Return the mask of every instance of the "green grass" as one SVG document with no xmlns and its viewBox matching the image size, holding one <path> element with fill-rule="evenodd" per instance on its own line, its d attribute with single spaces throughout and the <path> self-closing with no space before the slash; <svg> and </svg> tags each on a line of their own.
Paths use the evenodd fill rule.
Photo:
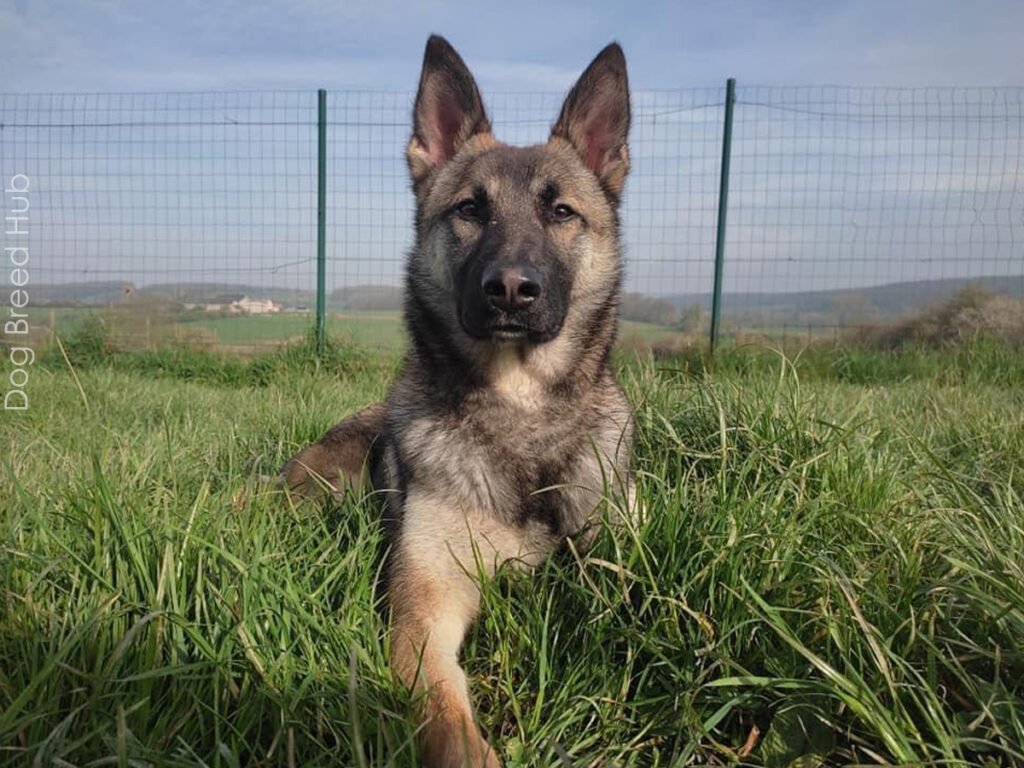
<svg viewBox="0 0 1024 768">
<path fill-rule="evenodd" d="M 592 552 L 557 556 L 533 574 L 506 572 L 484 590 L 483 613 L 463 653 L 482 723 L 509 766 L 613 766 L 889 764 L 1006 765 L 1024 762 L 1024 370 L 1020 357 L 996 347 L 890 356 L 845 350 L 805 353 L 792 364 L 769 352 L 726 350 L 709 373 L 698 356 L 665 365 L 627 364 L 622 376 L 638 413 L 637 470 L 647 515 L 636 531 L 605 529 Z M 408 699 L 386 668 L 386 620 L 378 587 L 381 534 L 369 499 L 294 508 L 260 478 L 349 410 L 383 395 L 395 361 L 337 347 L 319 367 L 302 348 L 245 364 L 178 352 L 117 355 L 78 340 L 75 376 L 54 356 L 32 369 L 30 410 L 0 419 L 0 762 L 16 765 L 415 765 Z"/>
</svg>

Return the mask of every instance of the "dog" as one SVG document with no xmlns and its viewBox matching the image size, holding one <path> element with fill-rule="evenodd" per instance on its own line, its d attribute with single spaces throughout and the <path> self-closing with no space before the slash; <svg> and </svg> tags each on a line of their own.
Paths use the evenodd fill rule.
<svg viewBox="0 0 1024 768">
<path fill-rule="evenodd" d="M 427 43 L 406 155 L 416 202 L 415 245 L 407 261 L 403 320 L 410 341 L 404 364 L 386 399 L 347 418 L 285 464 L 280 481 L 300 495 L 322 484 L 340 494 L 369 480 L 383 497 L 388 538 L 387 589 L 391 620 L 390 661 L 394 673 L 412 691 L 422 693 L 424 722 L 419 745 L 423 764 L 435 768 L 500 767 L 499 757 L 478 729 L 458 651 L 479 609 L 479 578 L 488 578 L 504 562 L 534 568 L 572 536 L 583 535 L 608 497 L 621 500 L 613 509 L 634 509 L 634 487 L 629 468 L 634 416 L 610 366 L 623 274 L 618 211 L 628 170 L 629 91 L 624 53 L 615 42 L 601 51 L 570 90 L 545 145 L 510 147 L 495 139 L 477 85 L 462 58 L 443 37 L 432 36 Z"/>
</svg>

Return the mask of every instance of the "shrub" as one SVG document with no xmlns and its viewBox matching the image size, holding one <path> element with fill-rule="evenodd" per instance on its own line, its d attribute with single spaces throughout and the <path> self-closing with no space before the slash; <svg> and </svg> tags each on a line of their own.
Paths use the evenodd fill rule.
<svg viewBox="0 0 1024 768">
<path fill-rule="evenodd" d="M 989 293 L 975 286 L 968 286 L 951 299 L 928 307 L 915 315 L 889 325 L 868 326 L 846 336 L 846 341 L 884 350 L 896 350 L 909 346 L 924 346 L 939 347 L 985 339 L 996 340 L 1016 346 L 1024 346 L 1024 300 Z"/>
<path fill-rule="evenodd" d="M 59 335 L 60 345 L 55 344 L 49 347 L 43 357 L 43 362 L 59 367 L 65 366 L 64 355 L 73 366 L 85 367 L 110 361 L 117 349 L 106 324 L 99 315 L 89 314 L 67 332 Z M 59 350 L 62 345 L 65 355 Z"/>
</svg>

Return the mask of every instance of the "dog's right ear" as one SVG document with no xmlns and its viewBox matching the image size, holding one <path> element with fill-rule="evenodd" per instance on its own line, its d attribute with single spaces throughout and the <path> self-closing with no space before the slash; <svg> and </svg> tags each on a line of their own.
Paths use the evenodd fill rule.
<svg viewBox="0 0 1024 768">
<path fill-rule="evenodd" d="M 452 158 L 469 139 L 477 134 L 490 133 L 491 128 L 476 84 L 467 66 L 452 46 L 442 37 L 433 34 L 427 42 L 421 76 L 413 114 L 413 134 L 407 149 L 407 159 L 414 184 L 418 187 L 430 174 Z"/>
</svg>

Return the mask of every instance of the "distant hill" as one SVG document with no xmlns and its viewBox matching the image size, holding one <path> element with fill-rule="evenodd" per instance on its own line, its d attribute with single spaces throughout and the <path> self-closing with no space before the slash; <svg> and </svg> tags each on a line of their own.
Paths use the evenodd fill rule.
<svg viewBox="0 0 1024 768">
<path fill-rule="evenodd" d="M 122 301 L 137 290 L 133 283 L 122 281 L 102 281 L 94 282 L 55 284 L 29 283 L 25 288 L 29 295 L 30 305 L 34 307 L 90 305 L 103 305 Z M 10 302 L 10 290 L 0 291 L 0 305 L 7 306 Z"/>
</svg>

